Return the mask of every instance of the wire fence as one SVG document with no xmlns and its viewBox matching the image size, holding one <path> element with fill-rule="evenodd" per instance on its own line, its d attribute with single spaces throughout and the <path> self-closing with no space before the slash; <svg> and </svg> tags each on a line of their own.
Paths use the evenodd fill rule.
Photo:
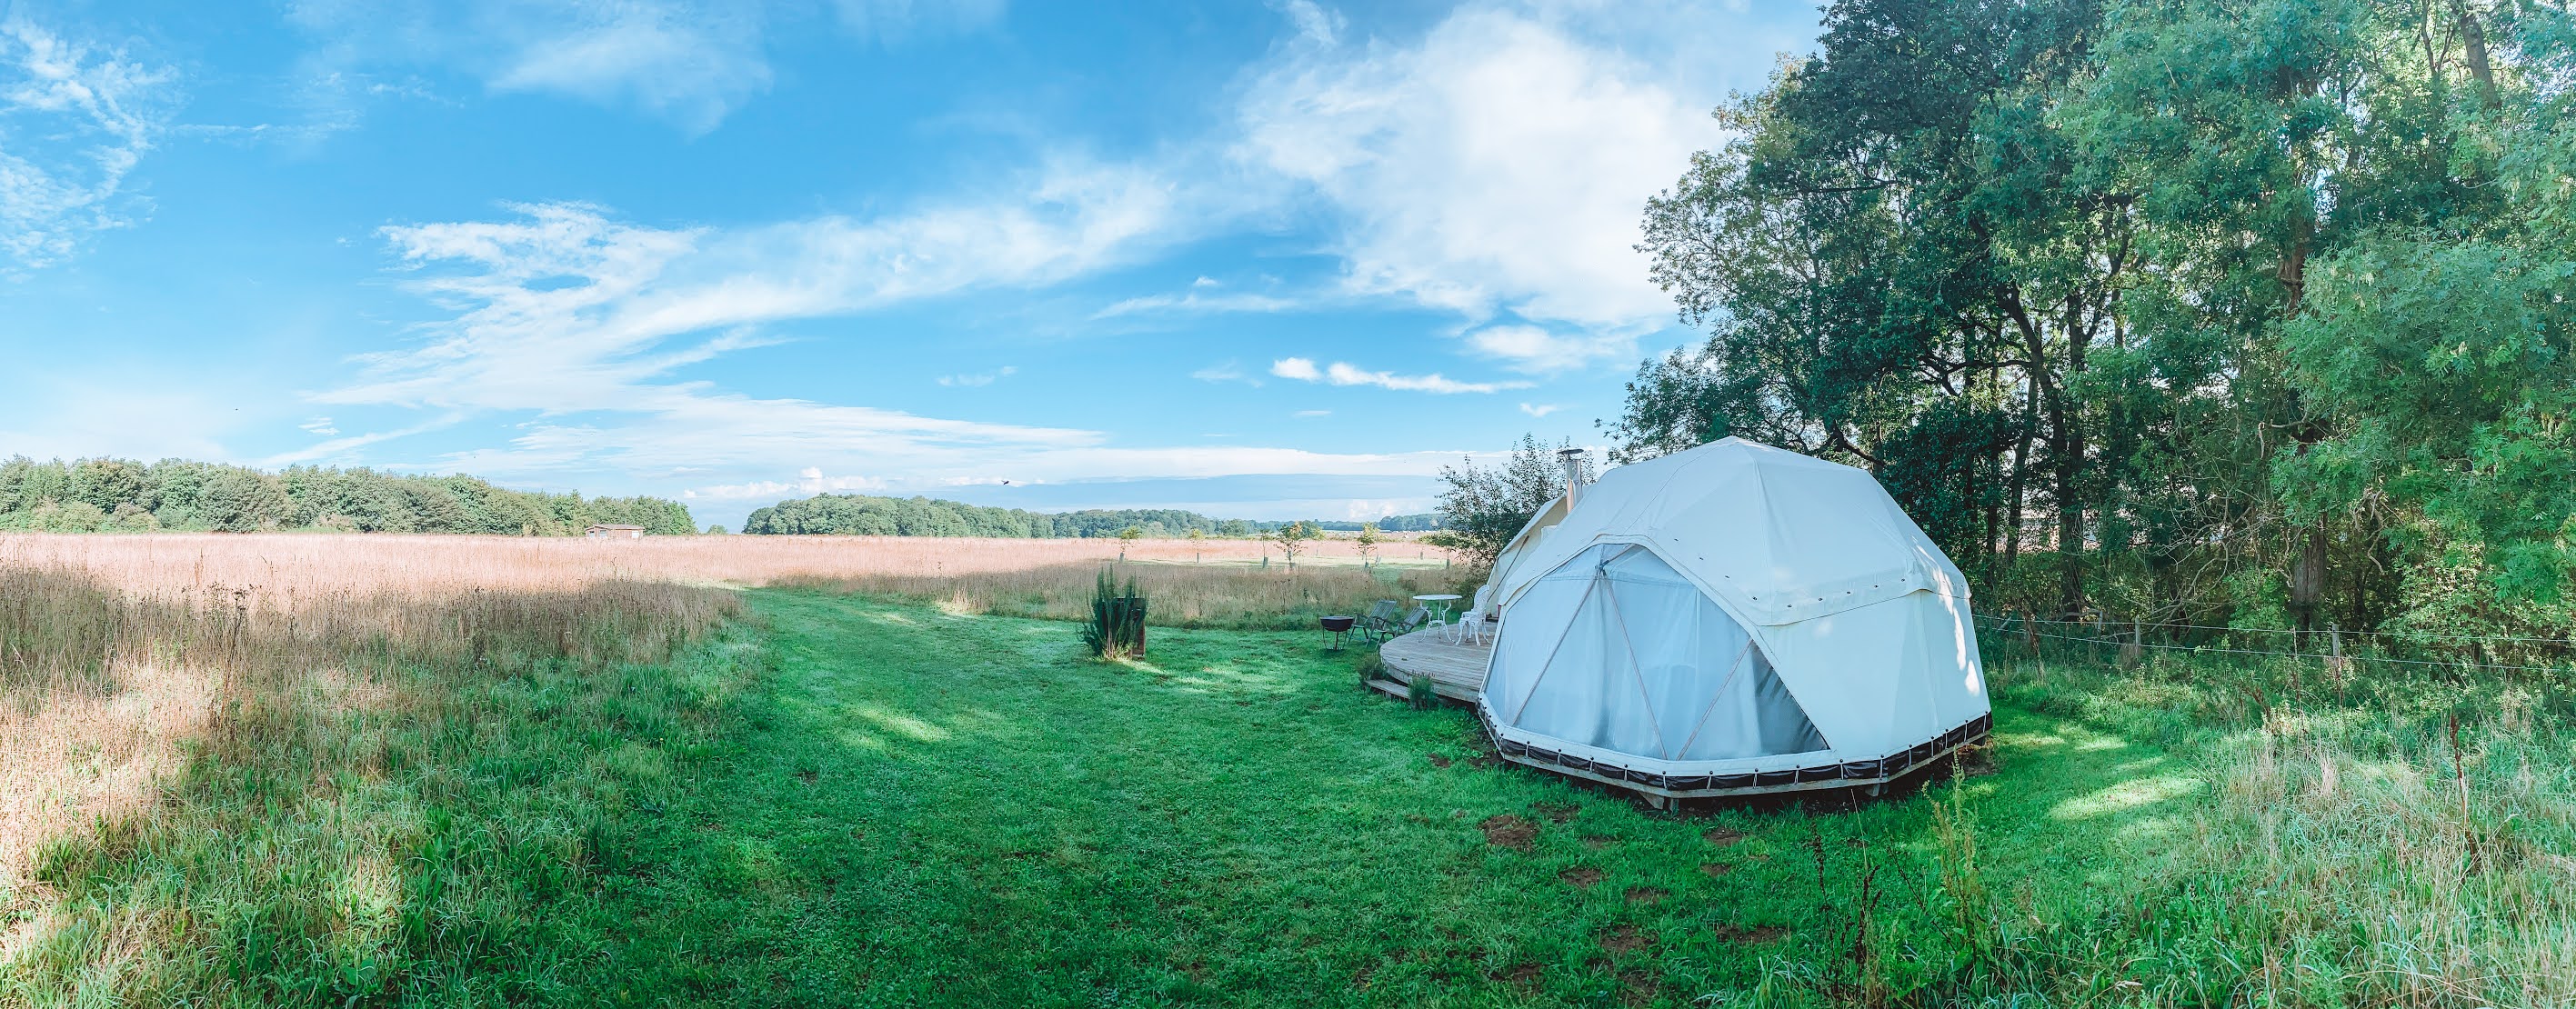
<svg viewBox="0 0 2576 1009">
<path fill-rule="evenodd" d="M 2201 625 L 2049 620 L 2016 614 L 2001 615 L 1975 614 L 1976 621 L 1999 634 L 2018 634 L 2031 638 L 2069 642 L 2097 648 L 2155 650 L 2317 660 L 2328 665 L 2368 663 L 2424 668 L 2503 672 L 2576 673 L 2576 667 L 2556 665 L 2505 664 L 2466 658 L 2455 660 L 2405 658 L 2342 648 L 2341 636 L 2364 638 L 2409 638 L 2405 632 L 2301 631 L 2290 629 L 2217 627 Z M 2293 651 L 2147 640 L 2146 630 L 2190 630 L 2235 635 L 2292 635 Z M 2437 636 L 2454 641 L 2537 643 L 2564 646 L 2576 645 L 2575 639 Z M 2300 650 L 2294 644 L 2302 638 L 2326 638 L 2326 650 Z M 2093 633 L 2063 633 L 2066 628 L 2088 629 Z"/>
</svg>

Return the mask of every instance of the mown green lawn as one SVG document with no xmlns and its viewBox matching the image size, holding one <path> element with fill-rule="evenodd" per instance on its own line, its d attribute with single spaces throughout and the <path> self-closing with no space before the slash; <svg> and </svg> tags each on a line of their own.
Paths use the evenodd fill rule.
<svg viewBox="0 0 2576 1009">
<path fill-rule="evenodd" d="M 2042 915 L 2152 858 L 2170 815 L 2201 786 L 2177 760 L 2060 720 L 2002 706 L 1994 771 L 1860 804 L 1740 804 L 1675 816 L 1489 758 L 1470 712 L 1416 710 L 1356 685 L 1351 654 L 1324 654 L 1318 634 L 1154 630 L 1150 662 L 1113 666 L 1087 661 L 1067 624 L 960 615 L 839 595 L 773 590 L 753 593 L 767 672 L 731 701 L 725 731 L 661 796 L 639 804 L 602 862 L 605 947 L 562 975 L 574 994 L 607 1002 L 803 1005 L 1677 1005 L 1803 976 L 1824 990 L 1863 973 L 1849 951 L 1864 924 L 1880 954 L 1869 968 L 1898 990 L 1937 965 L 1890 953 L 1943 920 L 1942 853 L 1965 850 L 1960 831 L 1943 845 L 1934 805 L 1960 803 L 1983 886 Z"/>
</svg>

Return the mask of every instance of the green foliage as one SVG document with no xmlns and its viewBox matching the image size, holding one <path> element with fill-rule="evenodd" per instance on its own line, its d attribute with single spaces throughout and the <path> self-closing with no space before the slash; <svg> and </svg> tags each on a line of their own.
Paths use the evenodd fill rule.
<svg viewBox="0 0 2576 1009">
<path fill-rule="evenodd" d="M 1143 653 L 1148 603 L 1132 576 L 1122 591 L 1110 571 L 1104 567 L 1098 574 L 1090 605 L 1090 617 L 1080 625 L 1080 637 L 1093 656 L 1104 661 L 1125 658 Z"/>
<path fill-rule="evenodd" d="M 206 531 L 243 532 L 296 529 L 327 531 L 577 535 L 593 523 L 639 525 L 656 535 L 687 535 L 696 529 L 683 504 L 655 498 L 598 498 L 505 490 L 468 476 L 398 476 L 361 468 L 292 467 L 272 473 L 249 468 L 175 460 L 149 464 L 113 459 L 39 462 L 18 456 L 0 463 L 0 527 L 62 532 Z"/>
<path fill-rule="evenodd" d="M 1424 539 L 1426 543 L 1465 555 L 1476 568 L 1488 565 L 1538 512 L 1565 492 L 1564 473 L 1556 451 L 1572 447 L 1570 441 L 1548 446 L 1527 433 L 1502 463 L 1489 469 L 1470 460 L 1457 467 L 1442 467 L 1441 478 L 1446 486 L 1439 499 L 1438 512 L 1443 531 Z M 1588 459 L 1582 464 L 1589 480 Z"/>
<path fill-rule="evenodd" d="M 1302 521 L 1297 521 L 1278 526 L 1265 538 L 1280 550 L 1286 563 L 1294 567 L 1298 554 L 1304 550 L 1308 542 L 1321 535 L 1312 525 Z"/>
<path fill-rule="evenodd" d="M 1190 536 L 1250 537 L 1273 531 L 1289 523 L 1220 520 L 1192 512 L 1170 509 L 1085 510 L 1055 513 L 984 507 L 922 497 L 903 499 L 879 496 L 821 494 L 754 510 L 740 530 L 747 534 L 816 535 L 963 536 L 1006 538 L 1123 538 L 1131 528 L 1141 538 L 1170 538 Z M 1386 529 L 1428 529 L 1437 525 L 1432 515 L 1390 517 Z M 1343 531 L 1356 530 L 1361 523 L 1308 521 L 1311 528 Z"/>
<path fill-rule="evenodd" d="M 2113 607 L 2154 619 L 2217 624 L 2270 596 L 2292 622 L 2557 635 L 2572 622 L 2576 453 L 2567 424 L 2576 387 L 2566 294 L 2576 277 L 2571 15 L 2547 4 L 2376 4 L 2359 0 L 2057 0 L 2023 5 L 1846 0 L 1828 8 L 1818 54 L 1784 64 L 1768 88 L 1718 111 L 1737 139 L 1694 157 L 1677 185 L 1649 203 L 1644 229 L 1654 277 L 1710 338 L 1641 367 L 1611 434 L 1628 460 L 1738 435 L 1867 467 L 1982 587 L 2068 615 Z"/>
<path fill-rule="evenodd" d="M 1407 686 L 1407 703 L 1416 710 L 1430 710 L 1440 706 L 1441 700 L 1433 681 L 1428 675 L 1416 675 L 1409 680 Z"/>
<path fill-rule="evenodd" d="M 1109 511 L 1091 510 L 1054 514 L 976 506 L 921 497 L 902 499 L 876 496 L 824 494 L 780 503 L 753 511 L 742 527 L 743 533 L 791 535 L 969 536 L 1004 538 L 1080 538 L 1114 536 L 1132 528 L 1141 536 L 1164 537 L 1195 531 L 1223 535 L 1249 535 L 1249 524 L 1227 524 L 1191 512 L 1163 509 Z"/>
</svg>

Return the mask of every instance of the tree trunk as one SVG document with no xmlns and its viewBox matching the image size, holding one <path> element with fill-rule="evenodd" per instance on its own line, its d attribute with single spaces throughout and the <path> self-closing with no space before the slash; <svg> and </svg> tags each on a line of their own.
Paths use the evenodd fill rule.
<svg viewBox="0 0 2576 1009">
<path fill-rule="evenodd" d="M 2468 66 L 2478 89 L 2480 103 L 2490 111 L 2500 107 L 2500 98 L 2495 85 L 2482 25 L 2479 19 L 2466 3 L 2454 0 L 2453 6 L 2465 46 Z"/>
<path fill-rule="evenodd" d="M 2302 542 L 2291 567 L 2288 590 L 2289 605 L 2296 629 L 2303 636 L 2314 632 L 2321 623 L 2321 604 L 2325 594 L 2326 568 L 2326 532 L 2324 520 L 2321 516 L 2316 525 L 2297 534 Z"/>
<path fill-rule="evenodd" d="M 2076 405 L 2066 401 L 2069 394 L 2062 383 L 2052 409 L 2057 447 L 2055 491 L 2058 509 L 2058 545 L 2061 569 L 2061 609 L 2072 617 L 2084 610 L 2084 511 L 2079 488 L 2086 446 Z M 2084 371 L 2087 337 L 2080 323 L 2081 314 L 2076 302 L 2071 298 L 2066 311 L 2067 375 L 2072 376 Z"/>
<path fill-rule="evenodd" d="M 2017 562 L 2022 544 L 2027 481 L 2027 462 L 2037 423 L 2037 380 L 2026 371 L 2024 377 L 2025 399 L 2018 439 L 2012 455 L 2012 468 L 2009 474 L 2007 538 L 2004 561 L 2008 568 Z"/>
</svg>

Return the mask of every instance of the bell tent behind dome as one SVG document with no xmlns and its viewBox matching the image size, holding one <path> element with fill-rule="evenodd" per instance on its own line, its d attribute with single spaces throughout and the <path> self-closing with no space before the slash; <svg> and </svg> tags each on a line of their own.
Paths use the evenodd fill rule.
<svg viewBox="0 0 2576 1009">
<path fill-rule="evenodd" d="M 1883 783 L 1987 735 L 1991 720 L 1969 612 L 1965 579 L 1871 477 L 1856 469 L 1736 439 L 1610 470 L 1492 584 L 1503 619 L 1477 707 L 1505 758 L 1667 798 Z"/>
</svg>

